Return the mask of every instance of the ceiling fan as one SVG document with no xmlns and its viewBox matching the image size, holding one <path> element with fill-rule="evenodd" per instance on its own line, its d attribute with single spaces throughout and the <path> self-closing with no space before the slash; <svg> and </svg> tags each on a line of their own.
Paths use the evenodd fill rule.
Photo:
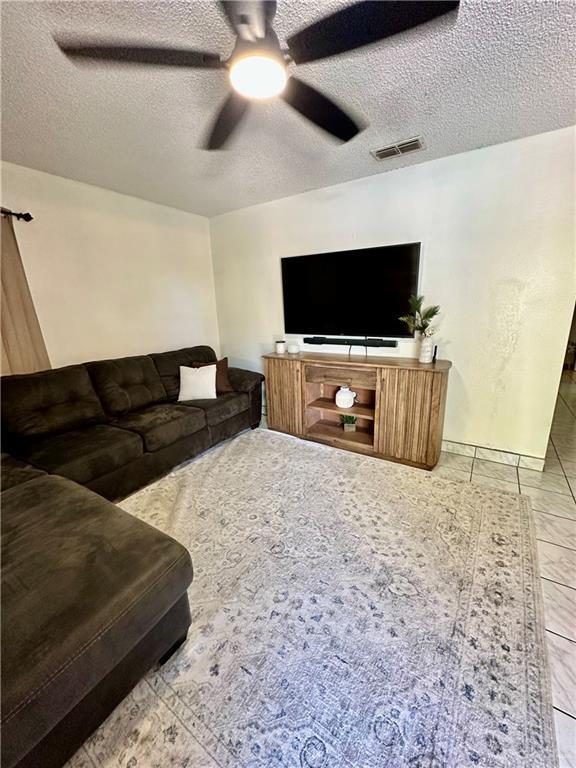
<svg viewBox="0 0 576 768">
<path fill-rule="evenodd" d="M 350 140 L 362 129 L 357 122 L 328 97 L 288 72 L 291 66 L 315 61 L 353 50 L 423 24 L 458 7 L 459 0 L 372 0 L 357 2 L 329 15 L 288 37 L 286 48 L 282 48 L 272 26 L 276 10 L 276 0 L 219 0 L 219 4 L 237 39 L 232 55 L 226 60 L 218 54 L 199 50 L 113 42 L 94 43 L 66 40 L 55 41 L 68 57 L 121 63 L 211 69 L 227 69 L 232 91 L 218 111 L 204 148 L 212 150 L 222 148 L 245 115 L 251 100 L 261 100 L 281 96 L 283 100 L 310 121 L 343 142 Z"/>
</svg>

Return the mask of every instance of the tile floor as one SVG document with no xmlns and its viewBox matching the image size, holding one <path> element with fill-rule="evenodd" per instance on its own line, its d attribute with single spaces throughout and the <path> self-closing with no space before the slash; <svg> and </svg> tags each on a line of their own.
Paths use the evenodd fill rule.
<svg viewBox="0 0 576 768">
<path fill-rule="evenodd" d="M 561 768 L 576 768 L 576 372 L 564 372 L 556 405 L 544 471 L 540 472 L 444 452 L 434 472 L 448 478 L 483 484 L 530 496 L 536 526 L 545 609 L 545 622 L 552 681 L 554 711 Z"/>
</svg>

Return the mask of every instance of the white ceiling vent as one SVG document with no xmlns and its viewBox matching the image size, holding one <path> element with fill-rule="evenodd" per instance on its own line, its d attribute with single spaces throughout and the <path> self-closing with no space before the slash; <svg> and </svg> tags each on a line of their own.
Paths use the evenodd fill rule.
<svg viewBox="0 0 576 768">
<path fill-rule="evenodd" d="M 421 137 L 415 137 L 371 151 L 371 153 L 376 160 L 382 160 L 418 151 L 424 148 L 424 144 Z"/>
</svg>

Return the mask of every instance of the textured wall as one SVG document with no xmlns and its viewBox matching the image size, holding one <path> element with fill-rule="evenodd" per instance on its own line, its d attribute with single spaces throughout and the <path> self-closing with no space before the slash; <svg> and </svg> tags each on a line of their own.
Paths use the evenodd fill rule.
<svg viewBox="0 0 576 768">
<path fill-rule="evenodd" d="M 210 220 L 222 349 L 238 363 L 259 367 L 261 354 L 271 350 L 274 337 L 283 335 L 280 258 L 284 256 L 422 240 L 421 289 L 428 301 L 442 304 L 440 355 L 453 361 L 444 438 L 540 457 L 544 455 L 576 292 L 574 236 L 574 130 L 562 130 L 463 154 L 229 213 Z M 411 342 L 401 342 L 397 355 L 409 355 L 413 351 Z M 354 279 L 343 283 L 354 290 Z"/>
<path fill-rule="evenodd" d="M 51 362 L 54 367 L 80 361 L 165 350 L 198 343 L 219 345 L 208 219 L 199 216 L 7 163 L 2 166 L 2 204 L 15 210 L 31 211 L 35 221 L 15 224 L 23 261 Z"/>
</svg>

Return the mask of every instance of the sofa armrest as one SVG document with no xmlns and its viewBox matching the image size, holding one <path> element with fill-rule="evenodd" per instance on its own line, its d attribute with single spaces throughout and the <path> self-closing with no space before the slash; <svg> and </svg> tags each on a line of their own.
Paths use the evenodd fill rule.
<svg viewBox="0 0 576 768">
<path fill-rule="evenodd" d="M 260 373 L 232 367 L 228 367 L 229 380 L 233 388 L 238 392 L 250 393 L 252 390 L 261 385 L 264 380 L 264 376 Z"/>
</svg>

